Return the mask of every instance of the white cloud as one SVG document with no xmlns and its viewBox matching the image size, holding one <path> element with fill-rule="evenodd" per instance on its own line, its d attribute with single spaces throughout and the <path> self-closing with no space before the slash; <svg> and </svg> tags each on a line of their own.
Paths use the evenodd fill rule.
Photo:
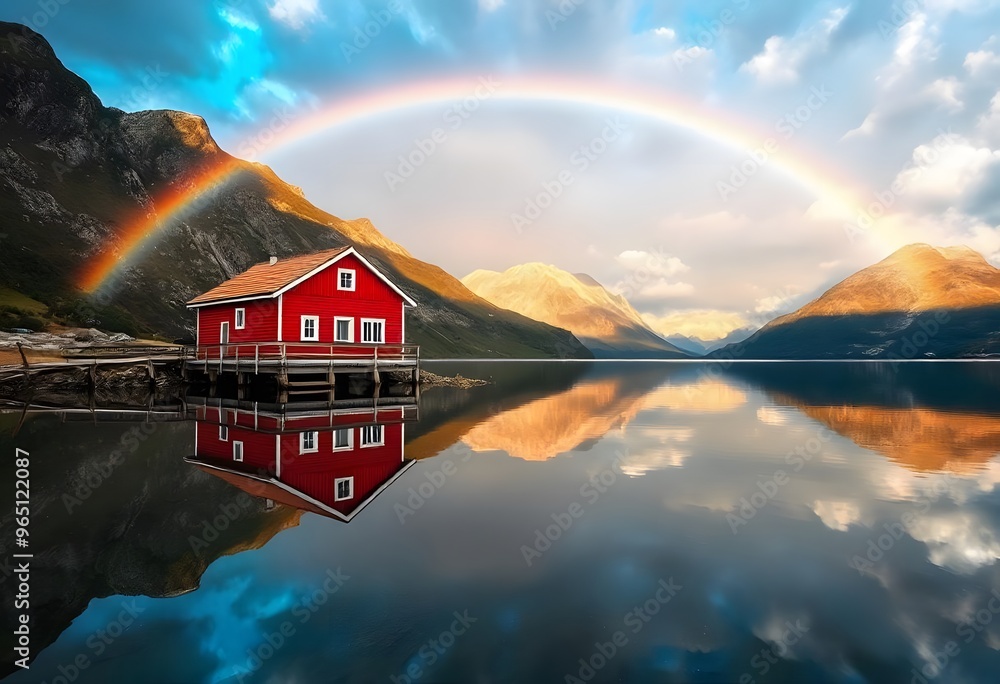
<svg viewBox="0 0 1000 684">
<path fill-rule="evenodd" d="M 989 110 L 979 118 L 977 125 L 979 132 L 983 135 L 986 140 L 995 145 L 1000 145 L 1000 91 L 991 100 Z"/>
<path fill-rule="evenodd" d="M 661 27 L 654 29 L 653 33 L 658 37 L 664 38 L 673 41 L 676 37 L 676 32 L 674 29 L 667 27 Z"/>
<path fill-rule="evenodd" d="M 987 75 L 995 72 L 1000 71 L 1000 55 L 990 50 L 981 50 L 968 53 L 964 61 L 964 67 L 971 76 L 977 77 Z"/>
<path fill-rule="evenodd" d="M 930 143 L 918 146 L 913 153 L 913 164 L 898 175 L 896 181 L 904 194 L 923 202 L 929 201 L 944 204 L 954 204 L 970 190 L 976 188 L 983 179 L 987 169 L 1000 161 L 1000 152 L 976 145 L 964 137 L 943 134 Z"/>
<path fill-rule="evenodd" d="M 627 250 L 620 253 L 616 258 L 617 262 L 633 274 L 645 274 L 668 278 L 691 270 L 679 257 L 661 252 L 651 252 L 639 250 Z"/>
<path fill-rule="evenodd" d="M 326 18 L 319 7 L 319 0 L 274 0 L 273 4 L 268 5 L 268 11 L 271 17 L 277 21 L 281 22 L 296 30 L 303 28 L 306 24 Z"/>
<path fill-rule="evenodd" d="M 505 5 L 505 0 L 478 0 L 479 9 L 485 12 L 493 12 Z"/>
<path fill-rule="evenodd" d="M 764 83 L 790 83 L 798 80 L 801 69 L 807 60 L 826 51 L 830 37 L 848 13 L 848 7 L 836 9 L 816 24 L 795 34 L 791 37 L 773 36 L 766 40 L 763 51 L 752 58 L 741 66 L 740 70 L 751 74 Z"/>
<path fill-rule="evenodd" d="M 638 294 L 640 298 L 649 299 L 670 299 L 687 297 L 694 294 L 695 290 L 694 286 L 688 283 L 682 282 L 670 282 L 665 279 L 658 279 L 644 286 Z"/>
<path fill-rule="evenodd" d="M 956 112 L 961 111 L 964 107 L 964 102 L 960 99 L 959 94 L 962 84 L 953 76 L 936 80 L 927 88 L 927 92 L 932 98 L 941 102 L 949 111 Z"/>
</svg>

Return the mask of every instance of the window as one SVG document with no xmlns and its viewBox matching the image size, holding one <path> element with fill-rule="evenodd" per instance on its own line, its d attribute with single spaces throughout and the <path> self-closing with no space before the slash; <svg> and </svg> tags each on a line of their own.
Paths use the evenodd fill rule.
<svg viewBox="0 0 1000 684">
<path fill-rule="evenodd" d="M 245 308 L 237 308 L 235 311 L 235 329 L 244 329 L 245 327 L 246 312 Z"/>
<path fill-rule="evenodd" d="M 304 432 L 300 434 L 300 453 L 312 453 L 318 451 L 318 432 Z"/>
<path fill-rule="evenodd" d="M 239 462 L 243 462 L 244 456 L 243 443 L 240 441 L 233 441 L 233 460 Z"/>
<path fill-rule="evenodd" d="M 334 342 L 345 342 L 349 343 L 353 342 L 353 318 L 347 317 L 335 317 L 334 321 L 335 325 L 335 333 Z"/>
<path fill-rule="evenodd" d="M 384 319 L 361 319 L 362 333 L 362 342 L 369 343 L 384 343 L 384 333 L 385 323 Z"/>
<path fill-rule="evenodd" d="M 335 479 L 335 501 L 340 501 L 353 498 L 353 477 L 349 477 L 347 478 L 339 478 Z"/>
<path fill-rule="evenodd" d="M 369 425 L 361 428 L 361 447 L 380 446 L 384 444 L 383 425 Z"/>
<path fill-rule="evenodd" d="M 319 341 L 319 317 L 315 316 L 301 316 L 301 341 Z"/>
<path fill-rule="evenodd" d="M 338 290 L 355 291 L 355 271 L 348 269 L 338 269 Z"/>
<path fill-rule="evenodd" d="M 348 428 L 346 429 L 339 429 L 334 432 L 334 450 L 348 450 L 353 448 L 353 429 Z"/>
<path fill-rule="evenodd" d="M 228 427 L 225 425 L 219 425 L 219 441 L 228 441 Z"/>
</svg>

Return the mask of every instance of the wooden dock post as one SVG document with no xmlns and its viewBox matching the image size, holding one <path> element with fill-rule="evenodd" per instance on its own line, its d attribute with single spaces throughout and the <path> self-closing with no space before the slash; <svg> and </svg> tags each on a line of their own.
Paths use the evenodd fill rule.
<svg viewBox="0 0 1000 684">
<path fill-rule="evenodd" d="M 328 399 L 330 403 L 334 403 L 335 399 L 336 374 L 331 365 L 330 371 L 329 369 L 328 374 Z"/>
<path fill-rule="evenodd" d="M 29 363 L 23 350 L 21 342 L 17 342 L 16 346 L 17 346 L 19 353 L 21 357 L 24 369 L 29 369 Z"/>
</svg>

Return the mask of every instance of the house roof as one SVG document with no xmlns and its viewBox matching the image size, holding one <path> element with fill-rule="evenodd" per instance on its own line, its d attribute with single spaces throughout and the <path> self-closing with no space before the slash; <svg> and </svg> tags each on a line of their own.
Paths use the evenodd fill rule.
<svg viewBox="0 0 1000 684">
<path fill-rule="evenodd" d="M 277 260 L 274 264 L 262 262 L 189 301 L 188 307 L 202 306 L 206 304 L 277 296 L 294 285 L 350 254 L 354 254 L 357 258 L 404 299 L 410 306 L 417 306 L 414 301 L 390 281 L 377 269 L 352 247 L 346 246 Z"/>
</svg>

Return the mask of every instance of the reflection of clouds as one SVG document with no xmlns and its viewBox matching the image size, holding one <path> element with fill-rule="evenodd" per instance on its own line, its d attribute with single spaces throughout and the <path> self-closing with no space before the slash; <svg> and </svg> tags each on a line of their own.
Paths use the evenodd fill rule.
<svg viewBox="0 0 1000 684">
<path fill-rule="evenodd" d="M 945 514 L 930 514 L 918 518 L 911 527 L 910 533 L 913 538 L 926 544 L 929 551 L 929 560 L 936 565 L 964 574 L 971 574 L 980 568 L 994 564 L 1000 557 L 1000 540 L 995 530 L 973 511 L 956 511 Z"/>
<path fill-rule="evenodd" d="M 762 406 L 757 409 L 757 418 L 762 423 L 773 426 L 783 426 L 789 423 L 790 416 L 788 411 L 774 406 Z"/>
<path fill-rule="evenodd" d="M 647 395 L 645 406 L 649 408 L 664 408 L 676 411 L 686 411 L 706 413 L 726 412 L 734 410 L 747 402 L 747 394 L 734 386 L 715 379 L 704 378 L 695 383 L 682 385 L 667 384 Z"/>
<path fill-rule="evenodd" d="M 623 473 L 632 477 L 640 477 L 650 472 L 675 467 L 681 467 L 691 454 L 688 444 L 694 437 L 694 430 L 690 428 L 669 427 L 667 428 L 646 428 L 641 431 L 644 437 L 648 437 L 655 445 L 641 451 L 631 451 L 622 457 L 620 467 Z"/>
<path fill-rule="evenodd" d="M 848 501 L 818 501 L 813 503 L 813 509 L 816 514 L 829 529 L 840 531 L 846 531 L 853 524 L 857 523 L 860 519 L 860 509 L 857 503 Z"/>
</svg>

